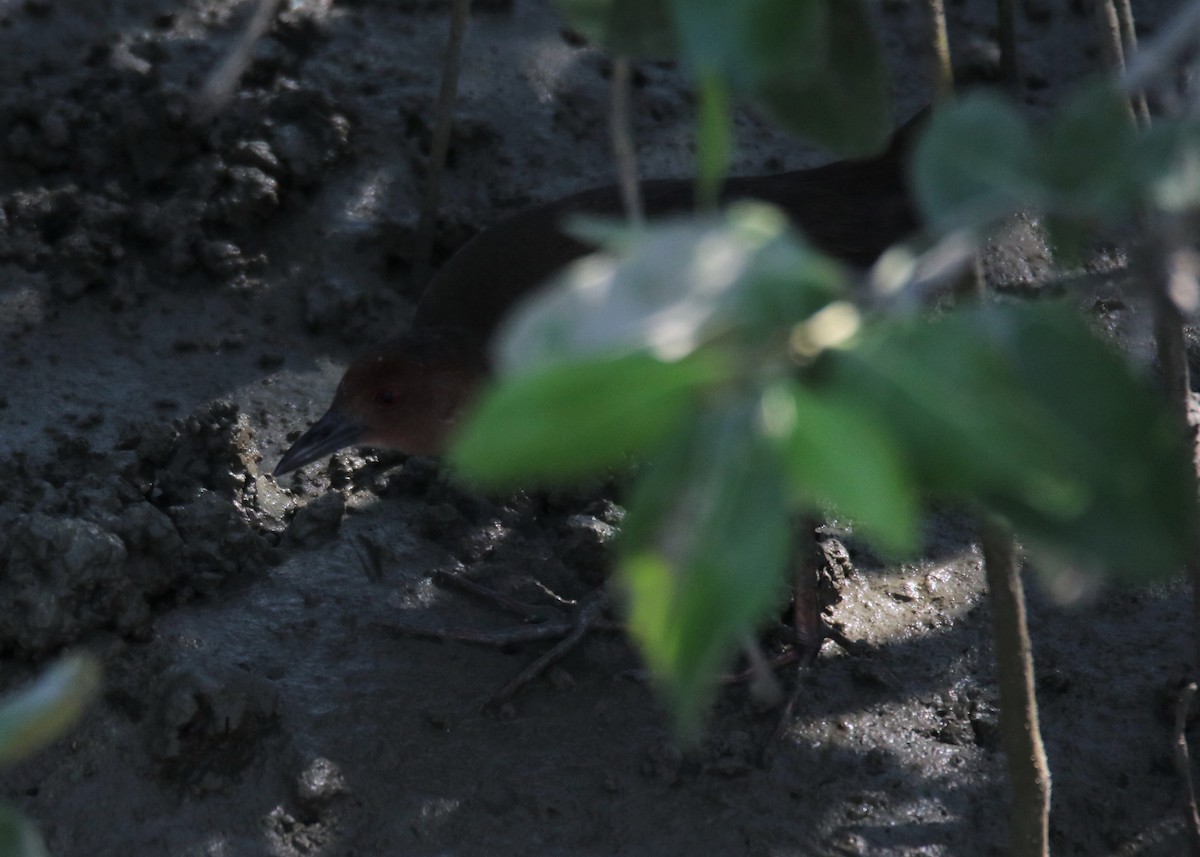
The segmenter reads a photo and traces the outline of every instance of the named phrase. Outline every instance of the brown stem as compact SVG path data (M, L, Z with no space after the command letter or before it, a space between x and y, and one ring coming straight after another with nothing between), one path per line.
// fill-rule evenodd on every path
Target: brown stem
M1100 41L1105 67L1114 74L1124 77L1126 72L1126 57L1120 21L1114 0L1098 0L1095 6L1097 23L1100 34ZM1137 118L1131 103L1129 117L1136 124Z
M1185 814L1190 853L1194 857L1200 857L1200 812L1198 812L1191 774L1186 733L1187 720L1193 698L1197 690L1196 682L1191 682L1183 688L1177 701L1175 713L1173 749L1173 761L1179 778Z
M925 0L930 21L930 41L933 52L935 89L935 99L941 103L954 95L954 79L943 0Z
M1148 234L1158 236L1157 242L1152 242L1150 266L1155 273L1152 281L1156 351L1165 389L1168 408L1179 436L1184 438L1192 457L1192 496L1200 498L1200 476L1196 468L1196 435L1188 417L1188 406L1191 393L1184 329L1184 316L1173 296L1173 292L1196 294L1200 287L1181 249L1186 246L1178 222L1164 217L1144 222L1143 229ZM1193 600L1193 668L1200 671L1200 537L1194 528L1187 556L1187 572L1192 584ZM1195 510L1200 521L1200 500Z
M1132 62L1137 52L1137 37L1133 13L1130 0L1114 0L1115 10L1118 19L1124 55L1128 62ZM1133 112L1142 128L1149 127L1150 121L1148 104L1144 92L1140 90L1130 95Z
M610 132L613 151L616 162L620 193L626 216L632 225L640 226L644 220L638 182L638 170L635 145L632 137L629 101L632 64L628 57L615 57L611 82L612 94L610 117Z
M981 525L981 544L991 605L1000 692L1000 728L1007 761L1012 792L1011 819L1011 854L1015 857L1045 857L1049 854L1048 831L1050 792L1050 776L1040 733L1034 685L1032 656L1023 591L1015 545L1010 531L994 517L986 516Z
M444 56L441 84L437 103L420 218L417 226L414 251L414 265L426 275L431 263L438 207L440 202L441 180L448 152L453 121L453 109L457 94L462 44L470 12L470 0L452 0L450 31Z

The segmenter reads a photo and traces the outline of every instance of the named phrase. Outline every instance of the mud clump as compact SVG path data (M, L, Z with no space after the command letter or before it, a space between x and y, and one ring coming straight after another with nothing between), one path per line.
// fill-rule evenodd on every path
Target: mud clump
M169 282L198 271L224 285L249 278L260 262L246 238L321 180L324 172L347 152L350 135L348 116L329 95L298 85L281 86L294 63L283 46L257 62L248 78L255 86L210 123L193 122L192 89L176 73L173 43L160 42L143 58L128 51L100 51L83 64L51 65L40 70L38 87L9 87L0 98L0 149L11 179L0 194L0 272L39 272L54 299L69 300L94 287L107 287L122 304L147 291L149 282Z
M30 657L67 645L96 630L111 630L130 639L148 638L155 612L239 581L248 581L278 558L275 511L286 503L271 486L263 504L259 486L268 484L257 470L251 430L236 406L218 401L172 426L130 427L113 453L96 453L79 436L60 437L56 457L36 468L19 459L6 464L0 477L0 561L6 572L0 580L0 598L13 607L0 619L0 650Z

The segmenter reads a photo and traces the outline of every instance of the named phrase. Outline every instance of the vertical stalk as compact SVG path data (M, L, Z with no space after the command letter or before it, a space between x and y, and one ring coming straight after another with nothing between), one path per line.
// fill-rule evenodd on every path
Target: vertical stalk
M1188 419L1188 403L1190 395L1190 381L1184 333L1184 317L1174 297L1175 293L1200 294L1200 286L1190 265L1180 257L1183 237L1171 234L1179 228L1160 217L1156 222L1143 218L1143 227L1146 234L1159 234L1161 241L1150 249L1154 256L1150 261L1154 275L1151 279L1153 292L1156 353L1163 379L1168 407L1179 434L1185 439L1192 461L1191 475L1194 497L1200 497L1200 481L1196 469L1196 434ZM1188 556L1187 571L1192 585L1193 607L1193 670L1200 670L1200 534L1200 501L1198 501L1196 519L1198 527L1194 527Z
M1028 629L1024 595L1014 541L1008 528L989 514L982 521L981 538L996 644L997 667L1000 692L1000 726L1012 790L1012 804L1010 808L1010 853L1015 857L1045 857L1049 853L1048 830L1050 794L1050 777L1041 736L1034 688L1032 654Z
M954 79L943 0L925 0L930 21L930 43L932 48L934 65L935 100L939 102L944 101L951 97L954 91Z
M614 60L611 84L612 90L610 117L610 137L617 169L619 187L625 215L633 226L640 226L644 219L639 189L636 150L631 129L630 103L630 88L632 72L632 63L628 57L618 56Z
M1190 857L1200 857L1200 813L1198 809L1192 780L1186 734L1187 718L1198 686L1192 681L1183 688L1177 701L1175 714L1173 750L1172 756L1180 784L1182 801L1185 817Z
M1124 76L1126 71L1126 58L1120 22L1114 0L1098 0L1095 7L1101 46L1105 67L1117 76ZM1129 103L1130 118L1136 125L1137 119L1132 103Z
M1130 0L1114 0L1115 10L1119 25L1123 50L1123 54L1127 61L1132 61L1137 51L1137 38L1134 18ZM1133 112L1142 128L1149 127L1150 121L1148 105L1144 92L1140 90L1131 94L1131 101Z
M435 118L420 217L417 226L414 251L414 265L424 276L428 275L431 263L438 207L440 202L441 180L448 152L453 121L453 111L457 93L462 44L470 12L470 0L452 0L450 30L444 56L440 89L435 111Z

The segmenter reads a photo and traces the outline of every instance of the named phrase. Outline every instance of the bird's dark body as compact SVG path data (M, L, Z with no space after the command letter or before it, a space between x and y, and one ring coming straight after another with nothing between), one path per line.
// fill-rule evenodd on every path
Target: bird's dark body
M399 338L371 349L347 369L328 412L295 442L274 471L278 476L346 446L368 444L433 455L443 450L459 416L489 372L488 348L495 330L512 307L556 272L593 249L566 235L562 226L575 215L620 216L621 206L617 187L601 187L528 208L487 229L465 244L434 277L418 304L411 329ZM724 184L721 203L750 199L776 204L820 249L852 265L868 266L889 246L912 232L917 224L904 176L905 156L923 114L898 129L887 151L873 159L832 163L811 169L731 179ZM693 208L693 184L690 180L664 179L640 183L644 208L649 219L683 213Z
M429 329L460 327L485 344L507 311L520 299L566 265L594 249L564 234L563 225L577 215L621 216L622 207L618 188L606 185L523 210L469 240L433 278L417 307L413 327ZM886 152L874 159L836 162L819 167L767 175L732 178L725 183L721 197L722 204L751 199L775 204L822 250L853 265L867 267L892 243L915 230L917 222L905 181L902 161L920 116L899 129ZM644 209L649 220L684 213L694 208L694 182L682 179L655 179L640 183Z

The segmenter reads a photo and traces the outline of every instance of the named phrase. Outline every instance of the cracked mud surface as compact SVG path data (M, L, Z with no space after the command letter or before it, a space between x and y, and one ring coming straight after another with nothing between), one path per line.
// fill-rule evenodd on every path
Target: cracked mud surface
M105 662L106 691L81 725L47 752L0 775L1 793L39 823L54 855L490 855L494 854L999 855L1004 842L1006 799L986 601L972 531L949 510L932 516L923 560L887 568L853 539L834 617L862 653L826 648L771 762L759 759L778 715L756 709L742 686L722 692L701 747L682 751L621 637L599 633L496 713L480 705L543 650L543 643L502 650L396 635L397 624L505 628L511 618L435 580L458 573L526 601L583 597L605 574L604 545L621 516L604 490L478 498L426 459L349 453L276 483L267 474L292 435L319 414L353 350L406 324L417 288L408 261L446 20L443 2L288 2L231 103L211 124L191 125L188 100L244 24L249 4L219 0L0 3L0 604L0 686L12 688L63 647L86 647ZM1030 610L1043 724L1054 780L1055 854L1181 855L1184 849L1168 750L1170 693L1189 667L1188 598L1182 586L1100 592L1066 607L1033 590ZM543 0L479 3L471 25L437 249L441 259L476 231L524 204L610 181L604 120L608 61L563 31ZM1036 108L1053 104L1061 85L1097 62L1090 20L1072 5L1027 0L1020 5L1026 99ZM635 80L636 136L646 177L687 173L690 101L674 69L647 63ZM901 119L926 101L919 3L881 2ZM737 170L747 174L820 160L749 115L740 116ZM990 3L948 3L961 66L975 78L995 73ZM1046 267L1036 246L995 259L997 277L1019 287ZM1173 3L1138 3L1139 16L1153 24Z

